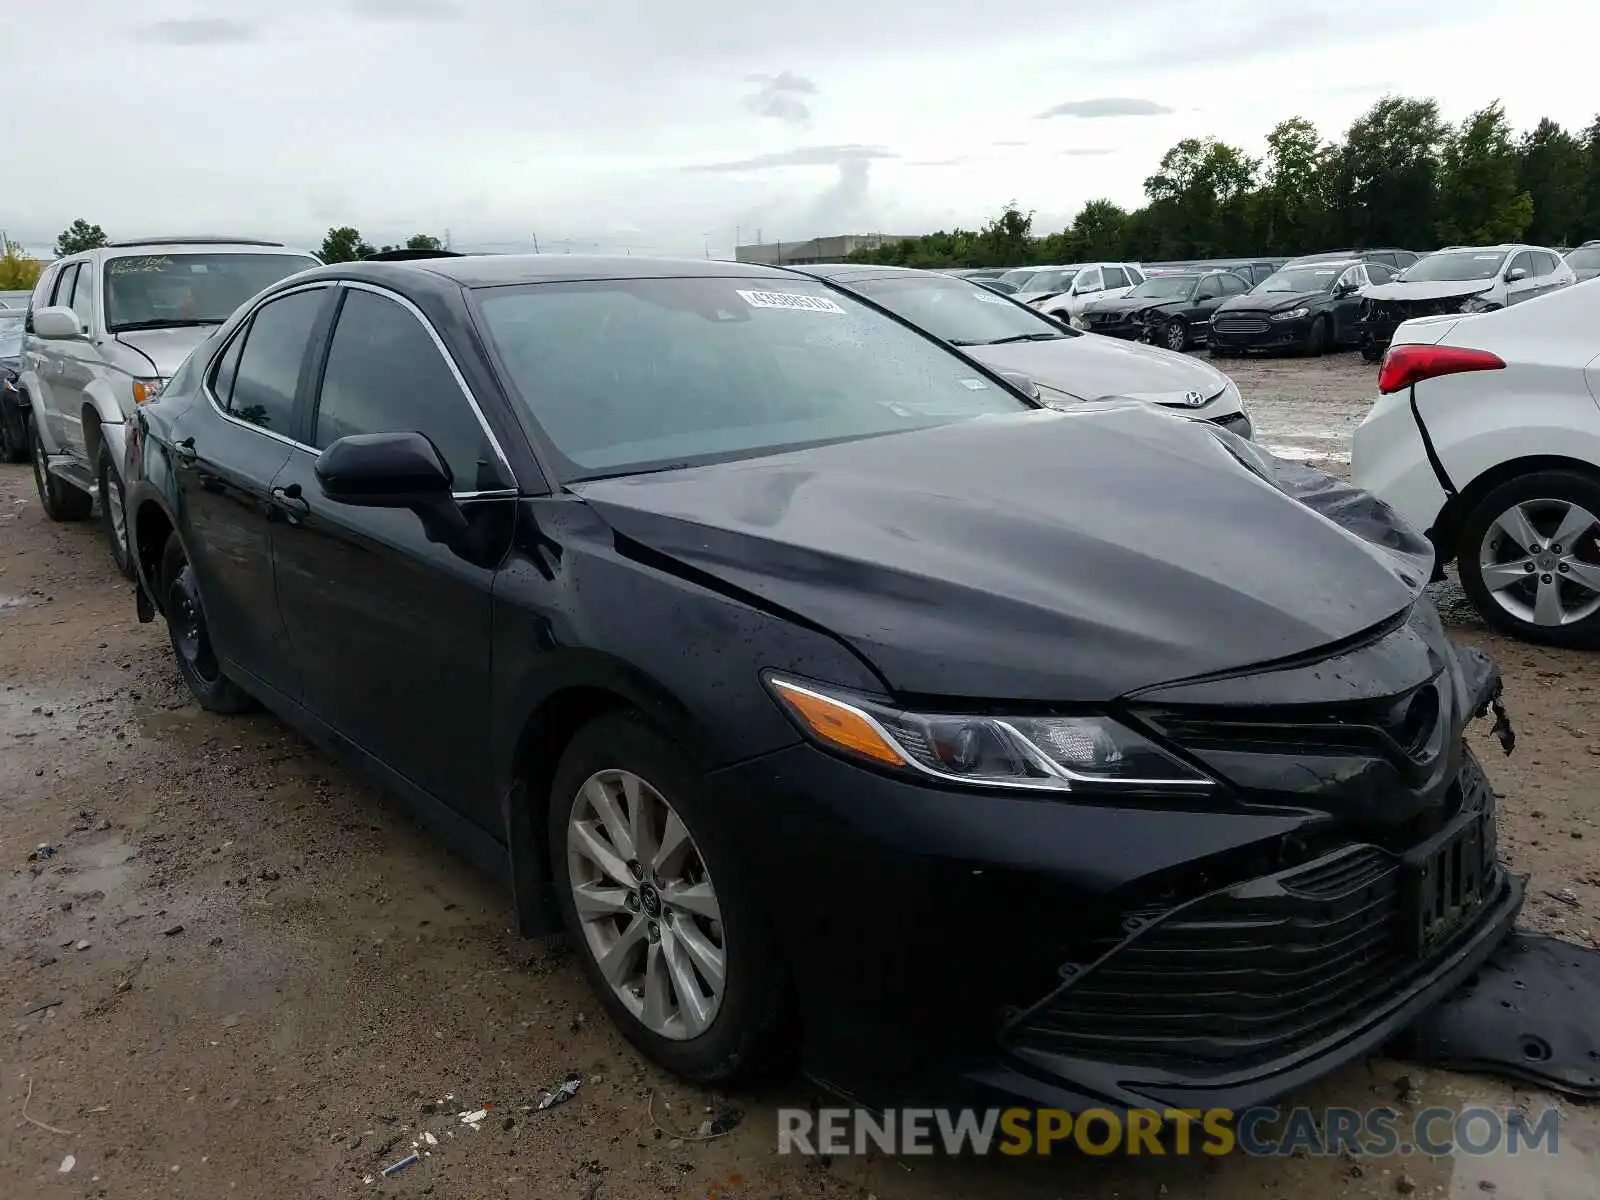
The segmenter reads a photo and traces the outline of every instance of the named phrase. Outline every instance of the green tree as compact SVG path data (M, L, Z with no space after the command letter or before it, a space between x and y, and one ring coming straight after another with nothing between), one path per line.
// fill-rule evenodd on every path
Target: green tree
M1534 203L1530 194L1519 186L1518 157L1503 109L1498 101L1468 116L1445 140L1439 168L1437 235L1444 243L1491 244L1521 239L1533 219Z
M373 247L364 241L356 228L346 226L329 229L318 253L324 263L333 263L355 261L375 252Z
M415 234L406 239L405 248L415 250L440 250L444 248L442 242L438 237L428 234Z
M1073 259L1087 262L1120 260L1124 252L1125 227L1128 219L1127 211L1107 198L1088 201L1074 218L1069 232L1075 247Z
M1014 265L1031 261L1034 248L1032 233L1033 212L1024 214L1012 200L1001 214L987 223L978 233L973 251L978 260L969 265L996 267Z
M28 257L23 247L14 241L7 240L3 253L0 257L0 290L13 291L33 290L43 269L43 264Z
M1435 194L1439 150L1447 133L1435 101L1386 95L1352 125L1329 163L1331 217L1328 240L1358 246L1394 245L1421 248L1434 244L1437 215Z
M1261 164L1237 148L1210 138L1187 138L1174 145L1163 157L1156 172L1145 180L1144 187L1151 209L1144 233L1156 243L1144 249L1143 257L1159 258L1198 257L1249 251L1251 238L1246 216L1248 198Z
M1585 240L1590 237L1600 237L1600 115L1596 115L1583 134L1584 168L1584 180L1579 217L1579 231L1582 236L1578 240Z
M1545 118L1531 131L1523 135L1518 145L1518 185L1533 198L1533 216L1526 233L1527 239L1538 244L1567 245L1583 240L1581 235L1587 165L1583 143L1553 120Z
M78 218L58 236L55 245L55 251L57 258L104 246L108 239L103 229L97 224L91 224L82 218Z
M1256 235L1257 253L1297 253L1318 241L1326 225L1326 162L1330 152L1323 144L1315 125L1305 118L1293 117L1279 123L1268 135L1263 185L1254 198L1252 227Z

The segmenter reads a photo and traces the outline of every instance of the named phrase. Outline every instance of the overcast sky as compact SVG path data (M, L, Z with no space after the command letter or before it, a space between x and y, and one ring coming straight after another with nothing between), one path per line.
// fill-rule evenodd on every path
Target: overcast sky
M1593 5L1575 0L1149 0L1127 5L1065 1L1016 8L983 0L814 0L797 7L744 0L545 0L59 0L6 6L7 77L0 102L5 142L0 229L40 250L78 215L118 236L209 231L276 236L315 247L330 224L354 224L374 243L448 229L456 248L590 250L729 255L733 243L874 230L903 233L981 222L1012 198L1058 229L1083 201L1103 195L1132 207L1162 151L1184 135L1215 135L1257 153L1275 120L1301 113L1335 136L1386 90L1437 98L1452 121L1498 97L1519 129L1546 115L1577 128L1600 106L1584 57L1600 29Z

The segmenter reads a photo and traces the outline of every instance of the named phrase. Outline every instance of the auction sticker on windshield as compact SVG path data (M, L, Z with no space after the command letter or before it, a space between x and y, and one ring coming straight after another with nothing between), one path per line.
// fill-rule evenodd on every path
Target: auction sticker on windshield
M846 315L846 310L835 302L827 298L802 294L745 290L737 290L737 294L750 305L757 308L798 310Z

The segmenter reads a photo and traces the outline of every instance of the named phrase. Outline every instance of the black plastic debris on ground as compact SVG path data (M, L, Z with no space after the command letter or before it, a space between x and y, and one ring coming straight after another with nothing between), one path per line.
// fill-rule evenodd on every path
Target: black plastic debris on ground
M1588 1101L1600 1097L1600 952L1559 939L1517 929L1465 985L1414 1024L1394 1047L1403 1056L1427 1066L1504 1075Z

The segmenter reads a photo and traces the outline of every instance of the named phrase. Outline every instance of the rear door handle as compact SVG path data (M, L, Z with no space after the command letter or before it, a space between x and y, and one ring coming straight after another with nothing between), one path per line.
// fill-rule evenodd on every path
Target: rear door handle
M270 493L273 503L288 514L293 519L302 518L310 513L309 503L303 497L301 486L297 482L285 486L272 488Z

